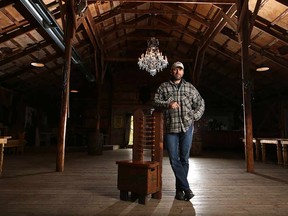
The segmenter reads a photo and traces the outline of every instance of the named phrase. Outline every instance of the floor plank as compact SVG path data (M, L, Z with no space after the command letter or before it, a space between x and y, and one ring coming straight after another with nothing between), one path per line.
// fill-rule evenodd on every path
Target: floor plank
M287 215L288 209L288 169L273 163L267 163L255 162L255 173L247 173L245 161L241 155L228 153L224 154L204 154L200 157L191 157L190 164L189 182L195 196L190 202L175 200L174 177L166 155L163 162L163 196L161 200L149 199L146 205L142 205L137 202L123 201L119 200L119 191L117 187L117 165L114 161L131 159L131 149L117 149L103 152L102 156L90 156L85 152L66 152L64 172L55 172L56 154L52 151L38 151L26 152L22 155L5 155L2 175L0 179L0 215L6 216L15 215L107 215L161 215L209 215L239 215L243 216L252 215Z

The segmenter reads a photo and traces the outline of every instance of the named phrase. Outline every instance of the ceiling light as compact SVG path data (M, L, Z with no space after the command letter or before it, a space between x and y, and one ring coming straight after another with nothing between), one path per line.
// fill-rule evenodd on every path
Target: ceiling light
M73 89L69 91L72 93L78 93L80 91Z
M38 49L37 52L37 60L36 61L31 63L32 66L40 68L45 66L43 62L42 64L39 60L40 60L40 49ZM37 46L39 46L38 44Z
M35 67L39 67L40 68L46 66L42 63L38 62L32 62L31 65Z
M46 5L42 2L44 1L36 0L20 0L22 4L23 4L39 23L43 28L50 36L61 49L63 52L65 49L64 37L64 33L63 31L53 16L46 7ZM78 54L73 46L72 47L72 52L71 57L73 61L75 64L79 64L81 61L79 54Z
M27 9L54 41L62 51L65 51L64 34L64 33L62 29L57 22L54 17L43 2L42 0L20 0L20 1ZM72 51L71 56L73 63L80 66L81 68L83 65L80 55L79 55L74 46L72 46ZM95 77L89 72L85 70L83 70L83 74L84 73L86 78L91 82L95 82Z
M163 69L167 67L168 63L167 56L163 56L158 47L159 45L159 40L154 37L152 37L151 40L147 40L148 47L145 54L142 54L138 61L139 68L147 71L153 76L158 72L163 70Z
M261 59L260 66L256 68L256 71L261 72L268 71L270 68L269 67L265 65L263 58L264 50L261 50L260 57Z
M257 68L256 71L261 72L268 71L270 68L266 66L261 66Z

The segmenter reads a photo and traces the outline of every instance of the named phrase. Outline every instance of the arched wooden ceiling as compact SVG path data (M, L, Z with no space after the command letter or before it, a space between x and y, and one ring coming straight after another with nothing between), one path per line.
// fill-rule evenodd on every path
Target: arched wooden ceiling
M104 78L109 72L109 66L117 64L120 71L123 64L137 64L137 59L147 48L146 41L154 36L159 40L160 44L159 48L168 58L170 64L177 59L183 62L192 78L197 79L198 86L208 95L215 94L234 103L241 101L241 39L238 32L241 27L241 12L237 11L238 5L236 0L212 0L144 1L140 0L132 1L92 1L76 0L75 12L87 4L88 8L82 13L78 13L77 18L76 34L73 40L73 47L79 62L71 68L77 70L80 77L85 78L80 82L94 82L96 73L94 69L94 52L96 52L98 65ZM62 87L62 71L64 52L47 32L57 24L57 31L63 31L65 8L65 1L57 0L1 0L0 5L0 86L18 92L59 91ZM249 0L250 18L249 22L251 35L249 48L254 96L261 100L277 95L285 94L287 90L288 68L288 2L284 0ZM25 6L25 1L37 5L42 5L56 22L51 24L47 22L40 24ZM35 68L29 64L38 59L45 63L45 68ZM255 72L256 68L262 64L269 66L270 70L264 73Z

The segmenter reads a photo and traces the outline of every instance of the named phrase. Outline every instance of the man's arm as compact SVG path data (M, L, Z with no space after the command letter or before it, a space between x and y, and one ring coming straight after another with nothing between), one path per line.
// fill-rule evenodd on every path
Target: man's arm
M194 120L197 121L201 118L204 113L205 109L205 104L204 100L196 89L195 88L195 92L193 98L194 117Z
M173 105L176 106L174 103L175 103L173 98L172 96L167 98L165 98L163 88L163 83L157 90L154 97L154 106L157 108L165 109L169 108L173 108Z

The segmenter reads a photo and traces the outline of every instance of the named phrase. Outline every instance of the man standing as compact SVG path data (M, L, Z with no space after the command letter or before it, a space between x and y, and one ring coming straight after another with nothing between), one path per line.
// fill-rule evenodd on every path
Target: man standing
M167 150L171 166L176 179L176 192L175 199L189 201L194 195L190 188L187 177L188 175L190 150L192 145L193 129L193 123L201 118L205 109L205 105L204 101L195 87L191 83L187 82L182 78L184 74L184 65L178 61L173 64L170 71L171 79L167 82L162 83L155 94L154 101L155 107L158 108L164 109L165 135L164 134L165 146Z

